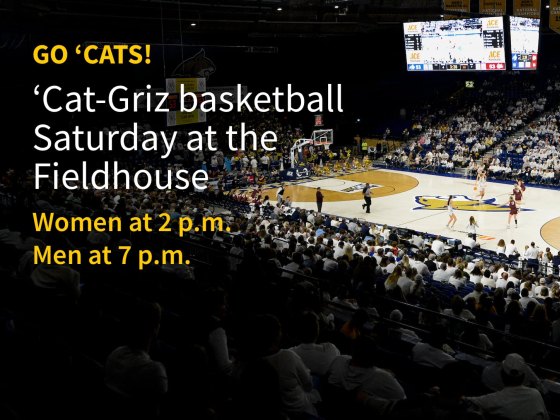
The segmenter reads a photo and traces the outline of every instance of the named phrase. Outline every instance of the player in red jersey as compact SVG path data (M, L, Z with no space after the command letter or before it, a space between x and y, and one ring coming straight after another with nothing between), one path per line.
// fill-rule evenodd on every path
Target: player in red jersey
M526 187L524 183L521 179L516 179L517 185L519 185L520 188L522 192L525 192L526 191Z
M508 202L503 204L502 206L509 206L510 210L510 211L508 219L508 224L507 228L509 229L512 216L513 216L515 221L515 225L516 229L518 227L517 216L518 212L518 208L513 196L510 196L509 200Z
M523 193L519 185L517 184L514 185L513 194L516 203L520 210L520 208L522 203Z

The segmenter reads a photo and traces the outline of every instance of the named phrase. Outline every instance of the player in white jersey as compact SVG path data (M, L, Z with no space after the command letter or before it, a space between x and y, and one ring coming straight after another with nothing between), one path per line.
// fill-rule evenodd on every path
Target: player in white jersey
M457 218L453 210L458 208L454 207L453 206L453 197L451 194L448 199L447 208L448 210L448 214L450 218L446 228L454 229L453 228L457 220ZM452 224L450 223L453 222Z
M482 201L485 193L486 183L486 173L487 172L483 171L479 173L475 182L475 189L478 189L479 193L478 194L475 198L480 197L479 201Z

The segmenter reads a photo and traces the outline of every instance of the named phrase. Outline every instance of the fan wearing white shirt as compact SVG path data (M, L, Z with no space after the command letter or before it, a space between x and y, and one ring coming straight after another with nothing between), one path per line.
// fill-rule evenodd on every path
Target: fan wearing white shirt
M323 377L325 376L333 360L340 355L340 352L334 344L326 343L316 344L317 339L320 331L319 324L319 317L313 312L305 312L299 319L297 327L301 344L290 349L299 356L305 365L311 372L312 375Z
M426 342L422 342L415 345L412 350L412 361L421 365L430 367L443 368L446 364L455 362L454 358L443 351L443 345L445 344L446 328L441 324L436 324L432 326L432 330Z
M306 413L316 417L317 412L313 404L320 400L320 395L313 388L312 378L309 371L299 356L292 351L279 349L279 343L282 336L281 325L277 318L271 315L260 315L253 321L255 330L260 332L256 336L255 351L262 354L267 361L277 370L283 408L291 417Z
M437 256L441 256L445 251L445 246L442 240L441 241L441 236L437 236L437 238L433 241L432 246L432 250L436 255Z
M496 282L496 288L502 288L505 290L509 281L508 278L509 276L507 272L503 272L501 275L501 276Z
M534 242L531 242L531 246L525 251L525 257L528 259L527 268L533 268L534 275L538 275L539 262L538 261L540 251L538 247L536 247Z
M443 263L444 264L441 264L439 269L434 272L433 276L433 280L443 282L447 282L451 276L452 274L447 271L447 264Z
M337 357L330 366L328 374L328 384L351 392L364 391L374 397L387 400L401 400L406 398L404 391L394 376L382 369L375 367L375 358L377 354L377 346L373 338L366 335L361 335L354 340L352 356L342 355Z
M467 238L463 243L463 245L473 248L477 246L478 245L474 239L473 238L473 234L471 233L469 233Z
M481 280L481 283L485 286L490 288L494 288L496 287L496 283L491 274L489 270L485 270L484 275Z
M503 390L504 386L501 375L502 363L507 356L514 353L514 346L509 341L503 340L497 342L494 348L495 358L496 361L492 364L485 367L482 374L482 383L489 389L495 392ZM541 383L540 379L535 374L529 366L525 365L525 379L523 385L529 388L535 388L543 395L547 393L546 388Z
M479 397L470 397L469 400L479 409L485 414L498 418L513 420L540 419L548 420L549 416L541 395L537 390L523 386L525 380L526 370L526 365L523 358L519 355L514 353L507 355L502 364L501 373L504 389L495 393Z

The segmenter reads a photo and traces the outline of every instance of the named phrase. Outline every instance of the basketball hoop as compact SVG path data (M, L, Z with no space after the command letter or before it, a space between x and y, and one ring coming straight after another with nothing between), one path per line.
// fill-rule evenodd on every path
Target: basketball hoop
M314 130L311 137L314 146L325 146L329 145L333 143L333 130L331 129L320 129L318 130Z

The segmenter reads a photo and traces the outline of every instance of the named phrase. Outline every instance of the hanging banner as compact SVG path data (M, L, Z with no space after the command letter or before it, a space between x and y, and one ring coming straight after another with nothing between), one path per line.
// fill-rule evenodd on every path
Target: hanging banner
M206 92L206 78L167 78L165 82L166 84L166 92L171 93L181 93L181 85L185 86L184 87L183 92Z
M513 14L514 16L540 19L541 0L513 0Z
M549 25L552 30L560 34L560 0L550 0L550 16Z
M501 16L506 14L506 4L505 0L480 0L479 5L479 13L488 15L497 16Z
M190 124L202 122L206 122L206 113L199 109L189 112L175 111L171 111L167 113L167 126L169 127Z
M457 18L461 14L446 14L450 11L463 12L470 12L470 0L444 0L445 19L453 19Z

